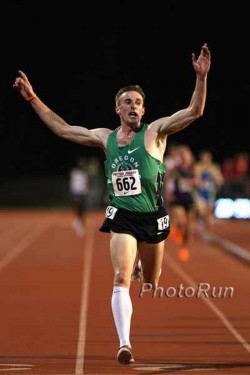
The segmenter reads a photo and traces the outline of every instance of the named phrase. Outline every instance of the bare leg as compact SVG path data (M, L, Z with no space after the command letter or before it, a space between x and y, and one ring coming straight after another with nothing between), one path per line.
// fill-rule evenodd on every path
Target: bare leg
M151 283L154 289L158 284L161 272L162 264L164 253L164 246L165 240L155 244L141 243L138 244L138 251L140 255L142 265L144 281L146 283Z
M118 352L118 361L124 364L131 363L133 359L132 355L127 348L131 349L130 338L130 330L132 311L132 304L129 293L129 289L131 281L131 275L137 251L137 242L135 238L127 234L113 233L112 231L110 244L111 258L114 270L114 284L111 305L114 319L120 343L120 347L127 347Z
M136 256L137 250L137 243L136 239L132 236L127 234L117 233L112 232L111 235L110 245L111 259L113 265L114 271L114 286L121 286L129 288L131 281L131 275Z
M175 240L179 245L178 256L181 261L188 261L190 256L188 246L192 232L191 226L193 221L193 215L192 211L188 211L184 209L184 207L180 205L177 205L172 208L171 214L172 212L172 227L176 229L177 231L178 236Z

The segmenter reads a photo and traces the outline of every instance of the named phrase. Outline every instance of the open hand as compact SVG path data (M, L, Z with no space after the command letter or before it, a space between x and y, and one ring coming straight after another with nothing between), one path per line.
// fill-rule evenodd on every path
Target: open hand
M203 44L203 45L199 56L197 60L196 57L194 53L192 53L192 63L195 71L198 77L199 76L201 78L205 77L207 74L210 68L211 62L211 56L210 52L206 43Z

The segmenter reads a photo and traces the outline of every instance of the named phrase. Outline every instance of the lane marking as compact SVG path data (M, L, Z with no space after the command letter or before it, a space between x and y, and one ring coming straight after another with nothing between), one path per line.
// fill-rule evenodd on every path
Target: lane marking
M223 237L211 232L206 232L200 235L200 238L206 242L213 243L221 247L233 255L248 263L250 263L250 252L247 250L231 241L228 240Z
M214 371L219 369L212 364L211 363L212 368L205 367L201 365L200 367L199 367L198 363L196 368L193 367L197 365L191 364L162 364L158 363L160 364L138 364L135 366L133 366L133 370L142 371L166 372L166 370L175 370L183 372L183 371L187 372L192 371Z
M80 311L79 334L78 339L77 354L75 370L75 375L84 375L84 358L86 339L87 316L88 308L88 301L91 270L93 253L95 236L96 226L96 221L93 219L87 219L86 238L84 249L83 270L82 285L81 306Z
M243 347L249 354L250 352L250 346L246 339L240 334L228 319L226 316L213 302L202 295L201 296L202 301L216 314L223 324L234 337ZM195 282L175 261L168 253L165 253L164 260L167 265L170 265L174 271L179 277L185 281L191 286L195 288L197 284Z
M23 366L34 367L34 365L32 364L15 364L4 363L0 364L0 366L14 366L12 367L18 366L22 367Z
M29 367L22 367L18 368L4 368L0 369L0 371L18 371L31 370L31 368Z
M159 364L161 363L155 364L140 364L140 363L133 366L133 369L139 371L158 371L160 372L171 369L176 370L178 370L186 368L186 365L176 364Z
M1 261L0 259L0 272L6 267L18 256L33 242L51 225L51 219L50 219L45 222L45 223L41 224L37 227L30 233L20 240L18 244L13 247Z
M148 371L153 372L151 371L158 372L166 372L166 370L173 370L189 372L190 371L214 371L218 369L216 368L197 368L195 369L191 367L190 369L187 369L187 366L180 366L182 365L172 366L165 365L161 367L155 367L157 366L151 367L141 367L133 368L134 370L141 371Z
M0 366L1 366L6 368L1 368L0 367L0 372L3 371L13 371L28 370L32 370L34 366L35 365L29 364L16 364L2 363L4 364L0 364ZM7 368L5 367L9 367L10 368Z

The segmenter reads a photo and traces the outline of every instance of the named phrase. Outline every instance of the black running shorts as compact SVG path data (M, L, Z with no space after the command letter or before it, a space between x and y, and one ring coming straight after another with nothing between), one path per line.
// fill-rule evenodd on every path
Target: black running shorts
M135 212L122 209L118 209L112 206L108 206L106 210L106 218L103 223L99 230L103 232L109 233L110 232L130 234L139 242L158 243L167 238L170 231L170 227L169 216L167 212L163 206L159 211L146 213Z

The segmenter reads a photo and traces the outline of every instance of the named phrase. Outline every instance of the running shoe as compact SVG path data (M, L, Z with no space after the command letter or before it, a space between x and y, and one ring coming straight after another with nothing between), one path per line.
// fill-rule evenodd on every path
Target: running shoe
M131 280L134 281L143 281L143 274L141 262L139 259L138 261L134 268L131 276Z
M117 359L119 363L125 365L129 364L134 363L134 359L132 354L131 352L131 348L127 345L123 345L125 346L120 347L117 354Z
M188 248L184 247L183 246L180 250L179 248L178 255L179 259L183 262L187 262L190 258L190 254Z

